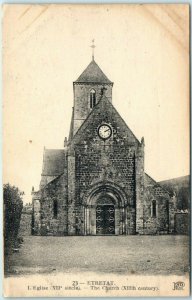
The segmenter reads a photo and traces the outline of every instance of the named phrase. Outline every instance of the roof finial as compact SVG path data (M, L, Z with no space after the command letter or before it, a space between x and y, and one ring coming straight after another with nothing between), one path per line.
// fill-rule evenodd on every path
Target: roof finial
M90 46L92 49L92 60L94 60L94 49L96 46L94 44L94 38L92 41L92 45Z

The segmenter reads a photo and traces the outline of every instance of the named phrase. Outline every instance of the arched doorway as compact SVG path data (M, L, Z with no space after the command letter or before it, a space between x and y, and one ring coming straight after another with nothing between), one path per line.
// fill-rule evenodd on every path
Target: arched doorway
M130 234L130 222L134 213L129 204L127 195L123 192L121 188L111 183L99 184L99 183L94 186L93 185L86 196L85 194L84 203L84 235L123 235Z

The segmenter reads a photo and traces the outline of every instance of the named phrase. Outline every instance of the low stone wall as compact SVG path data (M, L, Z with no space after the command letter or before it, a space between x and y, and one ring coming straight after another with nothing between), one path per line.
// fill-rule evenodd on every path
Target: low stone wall
M184 213L178 212L180 213L175 213L175 234L189 234L189 213Z

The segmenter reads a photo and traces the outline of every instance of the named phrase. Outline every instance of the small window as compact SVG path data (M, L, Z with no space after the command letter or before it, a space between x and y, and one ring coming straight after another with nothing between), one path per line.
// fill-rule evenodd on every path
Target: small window
M93 88L90 92L90 108L93 108L96 104L96 93L94 89Z
M53 212L54 218L57 218L58 212L58 205L57 200L54 200L53 207Z
M154 199L152 202L152 217L156 217L156 202Z

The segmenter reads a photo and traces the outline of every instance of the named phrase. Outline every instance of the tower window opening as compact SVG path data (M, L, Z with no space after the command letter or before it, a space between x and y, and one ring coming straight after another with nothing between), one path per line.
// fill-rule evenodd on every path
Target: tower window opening
M53 212L54 218L57 218L58 212L58 205L57 200L54 200L53 205Z
M156 202L154 199L152 202L152 217L156 217Z
M90 92L90 108L93 108L96 104L96 94L95 90L92 89Z

